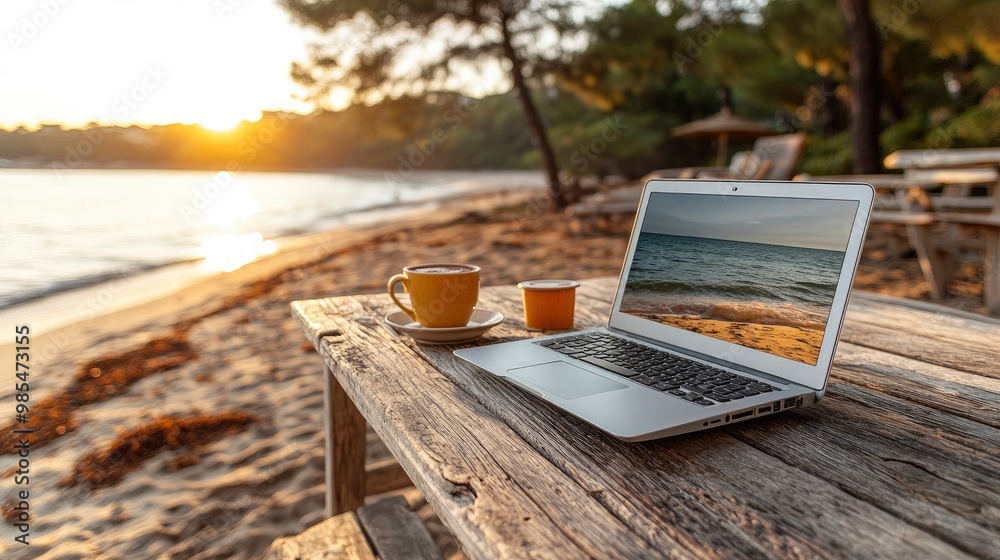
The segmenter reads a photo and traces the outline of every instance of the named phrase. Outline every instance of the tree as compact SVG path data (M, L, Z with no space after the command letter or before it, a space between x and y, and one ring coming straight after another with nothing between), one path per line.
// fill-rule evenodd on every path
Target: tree
M373 102L389 96L462 89L461 78L480 75L490 62L507 71L543 163L551 196L558 207L566 206L567 198L559 179L560 167L529 85L537 76L535 71L548 59L561 57L563 39L575 32L570 3L553 0L414 0L403 3L398 0L362 0L351 2L332 0L280 0L282 4L299 23L324 31L327 40L325 44L314 45L310 63L293 66L293 77L311 89L314 98L321 101L338 88L350 90L355 101Z
M866 174L877 173L881 168L879 142L880 125L879 114L881 98L880 52L878 39L868 0L837 0L844 19L850 53L851 115L851 130L853 165L853 173Z

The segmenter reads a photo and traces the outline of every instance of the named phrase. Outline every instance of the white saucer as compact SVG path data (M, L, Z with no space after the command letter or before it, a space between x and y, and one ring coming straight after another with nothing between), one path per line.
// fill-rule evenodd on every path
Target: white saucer
M387 315L384 320L397 331L425 344L454 344L468 342L478 339L491 328L501 323L504 319L504 315L495 311L476 309L473 314L468 325L461 327L439 328L423 327L401 311Z

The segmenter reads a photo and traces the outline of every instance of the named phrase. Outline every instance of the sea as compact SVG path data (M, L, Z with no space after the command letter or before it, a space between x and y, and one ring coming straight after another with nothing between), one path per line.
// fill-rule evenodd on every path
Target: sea
M839 251L708 238L668 235L644 232L638 240L631 271L627 281L622 310L631 314L684 315L724 321L793 326L823 330L833 301L844 253Z
M9 169L0 169L0 194L3 198L0 226L0 310L81 287L150 272L179 263L196 262L211 270L228 271L276 250L278 239L332 229L365 215L374 215L455 195L473 189L499 189L522 185L542 185L541 174L532 172L417 172L405 178L377 172L307 173L141 170L93 170Z

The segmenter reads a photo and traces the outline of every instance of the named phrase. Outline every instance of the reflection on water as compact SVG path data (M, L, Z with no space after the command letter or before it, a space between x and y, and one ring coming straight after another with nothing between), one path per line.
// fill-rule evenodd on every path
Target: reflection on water
M203 219L205 224L225 227L231 226L256 214L260 211L261 206L251 193L242 184L232 183L214 199L210 202L209 206L205 209Z
M260 210L260 204L248 190L238 183L226 185L225 190L215 197L204 211L203 222L209 226L215 226L229 231L211 236L206 242L197 249L198 255L204 259L203 267L212 271L230 272L238 269L266 253L275 251L274 241L265 241L263 235L256 231L249 233L236 233L247 226L246 222Z
M257 232L246 234L222 234L211 238L198 249L199 256L204 259L203 266L212 271L230 272L236 270L262 256L276 252L277 244L271 240L264 240L263 236Z
M221 270L238 267L240 262L267 252L269 243L257 238L238 239L257 231L264 239L325 230L351 222L353 211L391 204L397 194L404 203L476 188L505 189L515 185L544 186L539 173L434 173L386 182L382 174L352 175L318 173L244 172L223 175L204 171L95 170L81 168L58 176L49 169L0 169L0 185L6 210L0 223L0 309L44 296L113 278L121 278L212 254L211 266Z

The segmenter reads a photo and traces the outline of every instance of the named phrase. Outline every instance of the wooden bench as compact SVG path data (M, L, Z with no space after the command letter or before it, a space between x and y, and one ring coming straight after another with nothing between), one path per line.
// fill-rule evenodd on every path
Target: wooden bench
M422 522L402 496L393 496L362 507L355 512L348 512L326 519L296 536L281 538L274 541L264 558L270 560L349 559L354 560L396 559L431 560L443 560L443 556Z
M983 233L985 240L985 248L983 262L984 303L991 313L1000 314L1000 213L982 214L954 213L939 212L934 214L936 220L943 223L952 224L980 229Z

